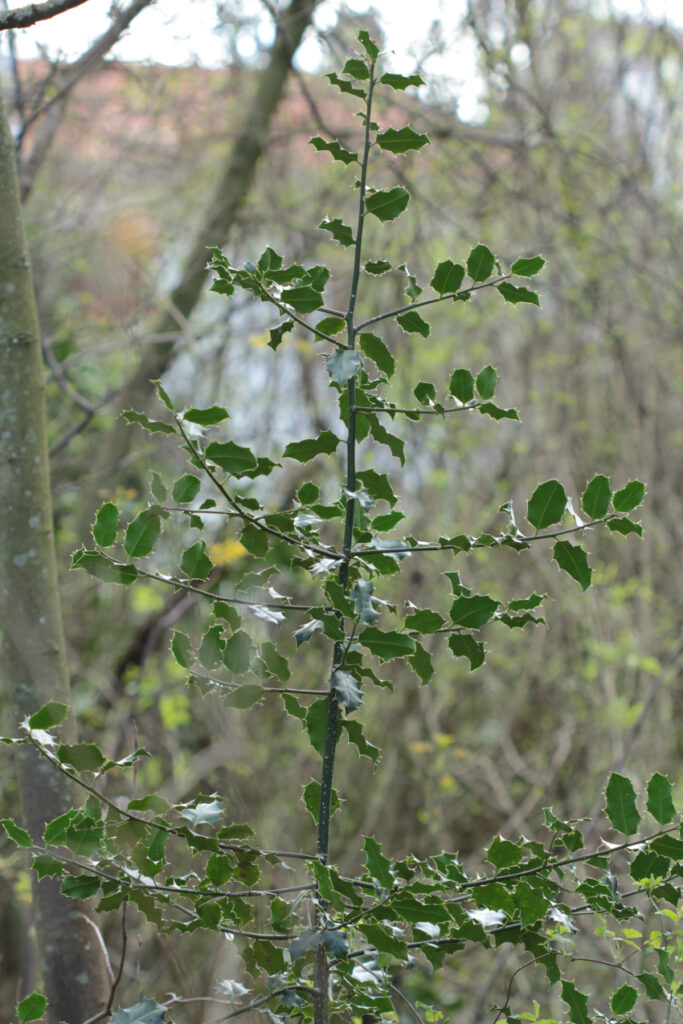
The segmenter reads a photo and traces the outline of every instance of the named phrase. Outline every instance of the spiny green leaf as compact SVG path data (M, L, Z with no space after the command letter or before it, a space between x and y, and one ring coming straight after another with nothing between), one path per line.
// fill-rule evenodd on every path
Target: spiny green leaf
M342 729L347 732L349 742L355 745L360 756L366 756L376 765L380 756L380 750L366 739L361 723L357 720L345 718L342 721Z
M216 668L220 664L225 645L222 635L222 628L220 624L215 624L206 630L202 638L197 654L200 662L204 668L210 671Z
M340 670L336 670L332 673L331 682L331 687L337 695L337 699L347 710L350 713L358 709L362 702L362 695L356 680L350 673Z
M103 764L105 760L104 756L96 743L82 742L71 745L61 744L58 748L56 755L59 761L72 766L78 771L97 771Z
M156 471L151 471L151 490L154 497L159 503L163 503L167 497L167 489L161 477Z
M339 439L332 431L326 430L320 433L317 438L306 439L288 444L283 452L283 456L301 462L306 462L320 454L333 454L339 443Z
M591 1024L591 1019L588 1013L587 1006L587 996L578 990L573 982L562 979L562 1000L570 1007L569 1020L574 1024Z
M324 755L327 721L328 698L322 698L313 702L307 710L305 717L305 724L310 743L322 759ZM337 736L341 730L341 725L339 724Z
M353 601L353 608L356 614L360 614L360 620L361 624L368 625L374 624L378 617L378 613L372 603L373 585L371 580L359 579L350 592L350 596Z
M452 395L460 401L465 403L473 399L474 395L474 379L470 370L466 369L456 369L451 375L449 388Z
M31 837L27 831L16 824L12 818L2 818L0 821L10 839L12 839L17 846L26 848L30 848L33 844Z
M152 550L161 530L161 520L158 513L149 509L145 509L136 516L128 526L124 541L124 548L130 557L142 557L148 555Z
M590 586L592 577L592 570L589 565L586 553L580 545L574 545L566 541L556 541L553 550L553 559L557 562L559 567L566 572L581 585L584 591Z
M212 442L207 446L205 454L207 458L218 466L224 471L239 478L244 472L256 468L256 458L250 449L239 445L232 441L224 442Z
M391 128L377 134L376 141L381 149L396 154L401 154L413 150L418 150L429 143L428 135L416 133L409 125L398 130Z
M385 500L392 506L396 504L397 498L393 491L386 475L378 473L372 469L364 469L356 474L357 480L371 495L376 500Z
M320 308L323 304L323 297L321 292L308 285L301 285L295 287L283 290L281 296L281 301L290 306L298 312L304 314L310 313Z
M472 249L467 260L467 272L474 282L481 282L486 280L490 276L494 266L495 258L493 254L489 248L483 244L479 244Z
M497 370L492 365L488 365L479 372L476 378L476 388L478 393L482 399L487 400L492 398L495 392L498 376Z
M597 473L588 484L582 496L581 501L583 511L592 519L602 518L607 513L612 495L609 477Z
M479 406L479 412L484 415L487 415L498 421L505 418L519 421L519 415L516 409L503 409L498 407L492 403L487 402Z
M137 412L134 410L126 410L121 413L121 417L130 423L136 423L151 433L156 433L173 434L177 432L174 426L168 424L162 421L152 420L143 413Z
M367 80L371 76L367 64L363 60L352 58L347 60L342 70L342 74L346 74L359 80Z
M472 629L478 629L491 619L501 603L487 595L475 595L470 597L465 596L456 598L452 603L450 615L453 624Z
M262 686L255 684L247 684L234 688L228 693L223 695L223 702L225 706L243 710L247 710L260 701L263 697L265 692Z
M636 807L636 794L631 780L613 771L606 788L606 800L605 811L613 827L628 837L636 832L641 819Z
M389 378L393 375L395 368L395 359L384 342L377 335L370 333L361 333L358 339L360 347L364 354L374 361L380 371Z
M522 851L520 846L499 836L493 840L486 854L486 859L498 870L515 866L522 860Z
M642 502L645 492L645 485L640 481L636 480L632 480L622 489L616 492L613 496L613 506L616 512L622 513L626 513L636 508Z
M353 377L357 374L361 364L361 358L358 352L348 349L335 349L335 351L326 356L326 365L330 378L341 385L345 384Z
M105 582L129 585L139 576L136 566L117 563L99 552L95 551L90 551L80 548L72 555L71 569L82 568L90 574Z
M365 207L367 212L371 213L383 222L394 219L405 210L410 200L410 196L407 190L399 185L391 189L377 191L365 197Z
M377 260L375 261L368 261L363 265L363 269L365 272L374 276L380 276L386 273L392 269L392 264L385 260Z
M166 1012L166 1007L158 1003L154 1000L146 998L128 1009L118 1009L111 1020L111 1024L161 1024Z
M82 900L92 897L99 890L100 884L100 880L96 877L84 875L66 877L62 882L61 890L64 895L70 898Z
M175 412L175 407L171 399L159 379L150 381L155 387L158 396L163 403L171 412Z
M527 514L527 519L537 530L541 530L562 520L567 504L567 496L561 483L554 479L540 484L534 492L528 503Z
M275 352L284 339L286 334L291 332L294 326L294 321L290 319L286 319L275 328L270 329L268 345Z
M322 933L322 940L329 954L334 957L346 957L349 952L349 946L343 932L339 929L325 929Z
M183 413L183 420L203 426L208 426L215 425L229 418L229 414L226 409L215 404L210 407L202 409L196 408L190 408Z
M340 218L336 218L332 219L326 218L318 225L319 229L330 232L335 241L336 241L345 248L354 244L354 239L352 229L347 225L342 222Z
M458 291L463 280L465 272L463 267L450 260L446 260L439 263L429 285L440 295L454 293Z
M341 92L351 94L360 97L364 99L366 95L364 90L353 86L352 83L345 79L340 78L334 71L325 75L331 84L337 87Z
M206 552L206 545L204 541L197 541L183 552L181 559L181 570L191 579L207 579L213 568L213 564L208 556Z
M338 140L327 141L318 135L309 140L316 150L330 153L334 159L348 165L359 160L357 155L343 147Z
M647 786L648 797L647 802L647 809L659 824L665 825L673 821L676 812L672 797L673 785L665 775L655 772L651 777Z
M453 634L449 637L448 644L453 654L457 657L466 657L470 663L470 672L483 665L485 658L485 649L483 643L476 640L471 634Z
M366 923L364 921L356 927L363 933L370 944L380 953L388 954L395 957L402 962L407 958L408 950L405 942L395 937L386 929L376 924Z
M92 529L93 536L97 544L103 547L107 547L115 543L119 519L119 508L112 502L106 502L100 508L97 513Z
M647 999L666 1001L668 997L663 988L658 978L654 974L647 972L642 972L636 976L643 986Z
M383 631L374 626L368 626L360 633L359 638L362 645L383 661L412 654L415 650L415 640L406 634L393 631Z
M396 319L398 323L405 332L410 334L413 333L419 334L425 338L429 336L431 330L429 325L415 310L411 310L405 313L397 315Z
M628 1013L634 1007L638 997L638 993L637 989L627 984L624 984L612 994L610 1001L612 1012L621 1015Z
M56 725L59 725L64 719L68 713L69 705L58 701L49 701L28 718L28 726L32 729L47 730Z
M511 273L516 275L525 277L534 276L539 273L542 268L545 264L545 259L539 255L531 258L519 258L511 265Z
M442 616L430 609L422 609L411 613L406 616L404 622L407 629L413 630L422 634L430 634L435 632L443 626L445 621Z
M172 493L174 501L178 504L191 503L199 492L201 485L201 481L193 474L186 473L182 475L174 484Z
M46 997L37 992L34 992L22 1000L17 1004L16 1011L20 1024L38 1020L43 1016L48 1005Z
M333 316L329 316L321 319L316 325L316 330L324 334L332 337L339 333L346 328L346 321L340 317Z
M629 518L622 518L618 519L612 519L607 522L608 531L617 533L626 536L634 533L640 537L644 536L641 524L632 522Z
M503 297L505 301L512 304L525 303L535 304L540 307L540 302L538 294L524 287L519 287L505 281L496 287L499 292Z
M222 653L222 659L225 666L234 676L242 675L249 671L253 649L251 638L244 630L238 629L226 640L224 649Z
M303 797L305 805L307 809L312 816L317 826L319 820L320 794L321 786L319 780L313 780L304 787ZM333 787L331 796L330 817L340 808L340 802L338 794Z
M188 669L191 668L194 662L194 651L189 638L184 632L174 630L172 635L171 644L171 650L175 659L181 667Z
M293 634L296 641L297 647L309 640L315 631L322 628L323 623L319 620L313 619L301 626Z
M416 642L416 651L408 657L408 661L411 667L420 680L422 685L427 684L434 674L434 669L430 655L420 642Z
M380 79L380 83L388 86L396 90L404 90L411 86L419 86L425 83L420 74L415 74L408 76L392 73L384 73Z
M367 30L363 29L359 31L357 38L372 61L376 60L379 55L379 48L372 38L370 36Z
M394 882L394 877L391 870L392 865L391 861L382 854L380 845L376 839L372 836L365 836L363 846L365 852L366 866L367 873L381 885L386 890L392 889Z

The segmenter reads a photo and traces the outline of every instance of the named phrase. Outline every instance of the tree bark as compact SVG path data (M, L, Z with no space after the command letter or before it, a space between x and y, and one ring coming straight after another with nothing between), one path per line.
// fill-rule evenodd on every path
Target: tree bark
M268 65L262 72L257 90L244 115L244 119L212 198L204 221L197 232L180 281L171 295L168 310L150 330L155 334L177 333L180 319L187 319L198 302L207 273L208 247L223 245L253 182L257 163L267 140L270 123L284 92L293 57L319 0L291 0L289 7L280 15ZM84 496L79 535L86 535L95 509L95 496L98 484L115 478L129 451L132 433L127 424L118 421L110 430L95 461L90 487ZM122 389L117 408L144 410L152 395L151 380L161 377L172 357L175 342L166 342L146 349L137 368Z
M69 682L60 611L52 522L43 367L31 268L21 214L13 141L0 91L0 658L3 691L12 694L12 713L16 724L51 699L69 702ZM48 1021L78 1024L105 1007L109 991L105 967L94 929L84 916L85 905L62 896L58 880L50 879L37 883L34 877L34 915L39 959L45 994L49 1001ZM21 747L17 766L25 825L35 840L41 838L44 824L73 805L73 795L64 778L28 747Z

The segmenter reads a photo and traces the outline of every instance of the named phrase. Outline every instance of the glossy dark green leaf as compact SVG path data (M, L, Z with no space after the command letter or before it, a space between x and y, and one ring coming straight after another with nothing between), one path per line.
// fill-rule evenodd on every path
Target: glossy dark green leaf
M247 551L256 557L260 558L264 557L268 550L269 546L269 536L258 524L247 522L240 535L240 541Z
M331 84L337 87L341 92L351 94L360 97L364 99L366 94L364 90L354 86L352 83L345 79L340 78L334 71L325 75Z
M139 513L132 521L127 528L124 541L124 548L130 557L142 557L148 555L152 550L160 534L161 528L161 520L159 514L151 510L147 509Z
M395 359L384 342L378 336L371 333L361 333L358 338L359 345L364 354L374 361L380 371L389 378L393 375L395 368Z
M430 656L427 650L423 647L421 643L416 642L416 649L414 653L408 656L408 662L413 670L420 680L422 685L428 684L434 674L434 667Z
M399 129L390 128L383 132L378 133L376 139L377 143L381 149L396 154L402 154L414 150L418 150L429 143L428 135L416 133L409 125Z
M460 596L454 600L451 606L450 616L453 624L471 629L478 629L491 619L501 603L487 595Z
M387 476L379 473L372 469L364 469L356 474L357 480L370 494L376 500L385 500L392 506L396 504L397 498L392 489Z
M354 239L352 229L347 225L342 222L340 218L336 218L332 219L326 218L318 225L318 229L328 231L337 242L345 248L354 244Z
M103 753L95 743L82 742L71 745L60 744L56 753L58 760L71 766L78 771L97 771L104 763L105 759Z
M197 652L197 657L204 668L208 670L213 670L219 666L225 646L225 642L222 635L222 628L220 624L215 624L207 629L203 636Z
M153 495L157 502L162 503L167 499L167 489L160 475L155 471L151 471L151 490Z
M362 695L356 680L350 673L340 670L336 670L332 673L331 682L331 688L337 694L337 699L347 710L350 713L358 709L362 702Z
M330 378L341 385L346 384L350 379L356 375L361 365L361 358L358 352L347 349L335 349L336 350L326 356L326 364L328 373Z
M368 626L360 633L359 638L362 645L383 661L412 654L415 650L415 641L405 633L401 633L394 631L383 631L374 626Z
M346 321L340 317L332 316L328 316L321 319L316 325L316 330L328 336L333 337L346 329Z
M648 781L647 790L648 797L647 802L647 809L659 824L666 825L673 821L676 814L676 810L672 798L673 786L668 777L656 771Z
M524 287L519 287L511 284L510 282L505 281L496 287L499 292L503 297L505 301L512 304L527 303L540 306L540 302L538 294Z
M358 929L363 933L370 944L380 953L385 953L397 958L401 961L405 960L408 954L408 950L405 942L397 938L386 929L376 924L367 923L364 921L358 925Z
M16 1011L18 1019L21 1024L38 1020L43 1016L47 1007L47 1000L45 996L37 992L33 992L32 994L23 999L17 1004Z
M135 423L142 427L151 433L163 433L167 435L177 433L175 427L162 421L152 420L144 414L131 410L127 410L121 413L121 417L130 423Z
M486 859L498 870L513 867L520 863L522 856L522 851L519 845L504 839L499 836L495 838L489 847L486 853Z
M634 834L637 830L641 819L636 807L636 794L631 780L613 771L606 788L606 797L605 812L614 828L627 836Z
M372 836L365 836L363 844L363 848L365 852L366 867L367 873L381 885L384 889L389 890L393 887L394 881L394 877L391 870L392 864L390 860L385 857L377 840Z
M649 972L642 972L636 976L643 986L647 999L666 1001L668 997L656 975Z
M240 629L235 632L227 639L222 655L222 659L225 666L233 675L241 675L247 672L250 667L253 648L251 639L245 631Z
M406 615L404 622L406 629L413 630L421 634L431 634L437 631L443 626L445 621L442 616L430 609L422 609Z
M616 512L623 513L629 512L641 504L645 494L645 486L641 481L633 480L628 483L624 488L616 492L613 496L613 506Z
M494 395L498 378L497 370L492 365L488 365L479 372L476 378L476 389L480 397L485 400L491 399Z
M193 474L185 473L174 484L172 493L174 501L178 504L182 504L192 502L199 492L201 485L201 481Z
M313 312L318 309L323 305L323 297L321 292L308 285L301 285L288 289L284 289L281 295L281 301L290 306L299 313L305 314Z
M30 848L33 844L31 837L27 831L16 824L12 818L4 818L0 820L0 825L3 826L9 838L19 847Z
M68 704L56 701L49 701L28 718L28 722L29 728L34 729L47 730L61 723L65 718L68 712L69 708Z
M411 310L403 314L397 315L396 319L398 323L405 332L409 334L418 334L425 338L429 336L431 330L429 325L415 310Z
M470 663L470 672L483 665L485 658L485 649L483 643L476 640L471 634L453 634L449 637L448 644L450 649L456 657L464 657L468 659Z
M474 395L474 378L470 370L466 369L456 369L451 375L449 387L451 394L461 402L465 403L473 399Z
M574 545L567 541L556 541L553 550L553 558L561 569L566 572L579 583L584 591L591 585L592 573L585 550L578 545Z
M223 703L227 707L232 707L237 709L246 710L252 707L257 703L262 700L265 691L262 686L255 684L245 684L234 689L222 696Z
M546 262L544 258L539 256L528 258L519 258L511 265L511 273L520 276L530 277L538 274Z
M396 90L404 90L411 86L419 86L425 83L420 74L415 74L408 76L392 73L384 73L380 79L380 83L388 86Z
M370 36L368 31L364 29L359 31L357 38L372 61L375 61L379 55L380 51L378 46L374 40Z
M624 984L611 995L610 1004L612 1012L616 1014L621 1015L628 1013L634 1007L638 997L638 993L637 989L628 984Z
M309 140L316 150L330 153L334 160L339 161L347 165L358 161L357 155L343 147L338 140L327 141L318 135Z
M505 409L498 407L492 403L487 402L479 406L479 412L483 415L487 415L496 420L506 419L510 419L519 421L519 415L516 409Z
M561 983L562 993L562 999L569 1007L569 1020L574 1024L591 1024L591 1018L588 1012L587 1005L587 996L578 990L573 982L567 981L563 979Z
M70 876L63 879L61 889L62 893L69 898L82 900L87 899L95 895L100 886L100 880L96 877L84 875Z
M339 439L332 431L324 430L317 437L289 443L283 452L284 458L291 458L301 462L306 462L320 454L330 454L334 453L339 443Z
M439 263L430 284L433 289L440 295L448 294L457 292L463 280L465 272L463 267L450 260L446 260Z
M609 478L597 473L587 485L581 499L582 510L592 519L602 518L607 513L612 495Z
M374 276L380 276L386 273L392 269L392 264L385 260L377 260L375 261L367 261L363 266L363 270L367 273Z
M364 735L362 723L355 719L344 718L341 723L343 731L347 733L349 742L355 745L360 756L364 756L369 758L376 765L380 756L380 749L368 741Z
M395 219L405 210L410 200L410 196L407 190L400 186L386 190L382 190L372 193L365 198L365 210L384 222Z
M206 552L206 545L204 541L198 541L183 551L180 565L183 572L191 579L207 579L213 568L213 564L208 556Z
M483 244L479 244L472 249L467 260L467 272L474 282L481 282L486 280L490 276L494 266L495 258L493 254L489 248Z
M554 479L544 482L538 486L529 500L527 510L527 520L538 530L542 530L561 521L566 510L567 498L564 488L560 482Z
M312 816L317 826L319 820L320 794L321 786L319 780L313 780L304 787L303 795L304 803L307 809ZM341 807L338 793L333 788L331 796L330 813L332 815Z
M229 414L225 408L214 404L214 405L208 408L201 409L197 408L191 408L184 412L183 417L183 421L194 423L204 427L215 425L229 418Z
M365 61L355 58L351 58L346 61L341 72L362 81L369 79L370 72Z
M112 502L105 502L99 509L92 527L93 536L97 544L104 548L110 546L115 543L119 520L119 508Z
M322 759L324 754L327 723L327 718L328 698L322 698L313 702L306 711L305 720L305 727L311 744ZM341 729L339 724L338 735Z
M343 932L339 929L325 929L322 933L323 943L331 956L345 958L349 952L348 942Z
M253 469L256 465L256 458L250 449L239 445L232 441L226 442L212 442L207 446L205 454L208 459L224 471L234 476L239 477L246 471Z
M371 524L372 530L381 532L392 530L397 524L406 518L404 513L396 510L386 514L377 516L372 520Z
M80 548L72 556L71 569L81 568L104 582L130 585L139 576L136 566L117 563L97 551L90 551Z
M286 334L291 332L294 326L294 321L291 319L286 319L276 327L269 330L269 338L268 345L274 352L280 346Z
M515 899L519 908L522 927L527 927L535 924L544 919L549 907L549 899L526 882L519 882L515 889Z
M641 524L632 522L629 518L621 518L619 519L610 519L607 523L607 527L610 532L617 533L623 536L627 536L631 534L635 534L640 537L644 536Z

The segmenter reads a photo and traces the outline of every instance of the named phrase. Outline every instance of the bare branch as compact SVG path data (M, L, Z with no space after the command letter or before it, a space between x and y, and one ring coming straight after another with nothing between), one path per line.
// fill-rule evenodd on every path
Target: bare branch
M0 30L17 29L24 29L84 4L88 0L47 0L41 4L30 4L17 9L0 12Z

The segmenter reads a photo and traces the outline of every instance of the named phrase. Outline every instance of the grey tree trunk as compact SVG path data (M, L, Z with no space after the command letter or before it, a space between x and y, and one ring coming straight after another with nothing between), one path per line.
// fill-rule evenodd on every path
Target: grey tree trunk
M178 332L178 314L187 320L198 301L207 273L208 247L223 245L253 182L257 163L267 141L270 123L284 92L294 56L319 0L291 0L289 7L279 15L276 36L270 52L270 61L261 73L257 90L244 112L244 119L208 207L204 221L199 226L180 281L170 297L169 309L151 329L155 335ZM95 461L91 485L81 504L79 536L85 536L95 511L96 491L102 480L114 480L128 453L133 433L125 422L117 421L112 426ZM145 409L153 393L150 381L161 376L172 358L174 343L169 342L147 347L134 373L124 386L118 401L119 409Z
M52 522L43 369L32 276L21 211L13 142L0 89L0 669L2 691L13 695L11 712L16 724L51 699L69 702L69 682L61 620ZM79 1024L105 1007L110 989L96 931L86 918L87 906L62 896L56 880L34 880L34 916L42 981L49 1004L48 1021ZM73 795L65 778L23 746L17 764L25 826L34 838L41 838L44 824L73 805Z

